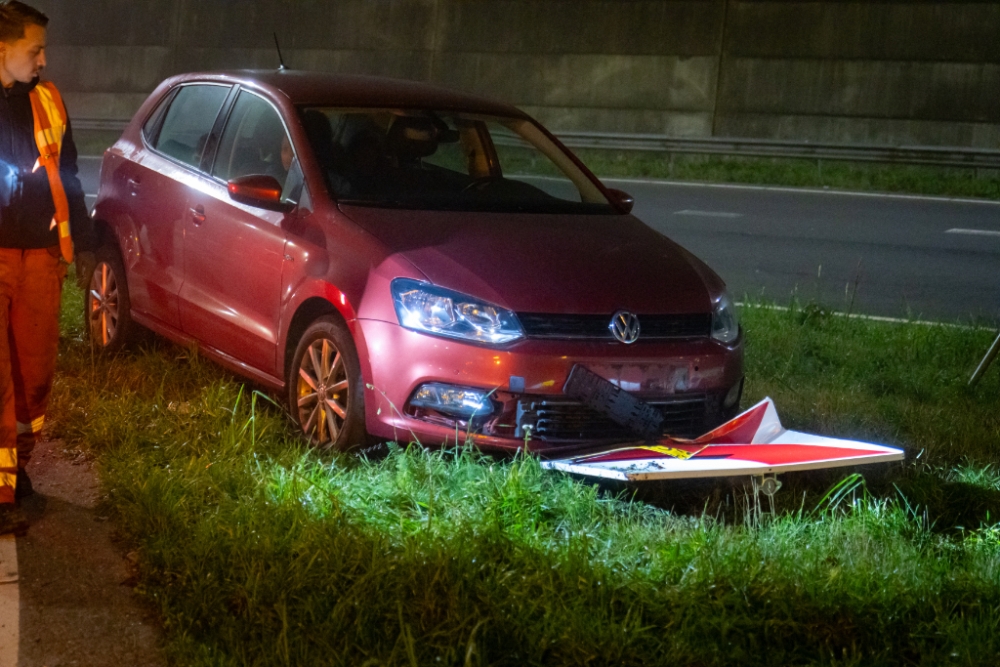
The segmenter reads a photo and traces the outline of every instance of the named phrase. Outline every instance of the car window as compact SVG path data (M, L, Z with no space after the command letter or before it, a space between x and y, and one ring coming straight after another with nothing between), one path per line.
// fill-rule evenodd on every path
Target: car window
M431 110L345 109L311 107L300 109L300 117L331 194L340 200L369 205L419 209L468 210L551 213L612 213L610 203L590 177L533 122L519 118L492 117L469 113Z
M178 91L166 112L162 125L153 147L157 150L184 163L195 167L199 165L206 142L224 101L230 90L230 86L212 85L186 85Z
M501 173L505 178L525 183L543 191L551 197L570 201L583 202L584 194L550 158L540 151L538 147L512 128L500 123L487 123Z
M169 107L174 95L177 91L176 87L163 97L153 113L148 118L144 124L142 130L143 137L151 145L155 145L166 111Z
M214 176L226 181L249 175L272 175L284 187L289 180L301 179L290 140L275 108L262 98L246 91L241 91L234 105L221 138L212 172ZM293 178L288 178L291 170Z

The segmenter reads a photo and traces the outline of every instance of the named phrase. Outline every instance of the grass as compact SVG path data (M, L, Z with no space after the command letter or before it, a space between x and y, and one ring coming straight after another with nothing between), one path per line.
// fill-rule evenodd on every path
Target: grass
M989 330L872 322L835 316L818 307L746 308L748 403L769 393L789 426L904 445L922 455L878 478L847 474L787 479L773 507L739 487L659 488L650 503L542 470L533 459L493 460L466 448L430 452L414 447L391 447L387 455L373 460L314 452L295 438L282 411L251 387L186 350L158 341L112 360L94 359L80 335L79 292L67 285L63 345L51 413L57 435L97 456L109 506L125 539L139 552L139 592L158 608L167 631L167 650L176 665L990 665L1000 653L1000 431L995 411L1000 369L992 368L974 392L964 382L994 335ZM681 503L708 510L670 511Z
M74 142L80 156L101 156L105 150L113 144L121 135L121 131L105 130L80 130L74 129L73 134Z
M787 311L750 305L744 309L748 334L747 364L748 392L754 396L781 396L780 409L786 420L824 432L848 432L873 441L908 446L945 466L969 459L985 465L997 460L1000 431L1000 415L993 408L998 389L997 370L993 369L974 390L967 387L969 377L996 333L984 328L884 323L839 315L819 306L793 304Z
M594 173L603 178L649 178L772 185L960 197L1000 199L1000 174L997 170L887 164L807 159L775 158L727 157L696 155L671 155L665 153L595 149L580 149L574 151Z

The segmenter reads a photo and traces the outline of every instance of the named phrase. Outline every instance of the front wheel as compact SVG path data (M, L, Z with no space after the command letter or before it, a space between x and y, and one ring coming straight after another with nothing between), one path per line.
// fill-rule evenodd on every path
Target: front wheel
M123 264L115 248L103 245L95 254L96 264L95 269L89 280L84 302L87 333L92 345L100 352L106 354L113 354L123 348L133 339L137 325L131 320L129 294Z
M348 330L340 321L332 317L322 317L309 326L300 339L290 366L288 379L289 405L294 419L312 444L319 447L345 451L364 445L367 440L365 428L364 391L357 354Z

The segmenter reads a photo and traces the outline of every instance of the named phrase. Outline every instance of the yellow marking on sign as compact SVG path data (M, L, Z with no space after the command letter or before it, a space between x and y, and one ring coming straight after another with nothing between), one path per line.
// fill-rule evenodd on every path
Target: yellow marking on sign
M639 448L641 449L654 452L682 460L686 460L692 457L694 453L672 447L658 446L643 446Z
M687 460L695 456L708 448L708 444L693 452L681 449L659 445L647 445L635 444L627 446L578 457L573 460L574 463L584 463L588 460L613 454L619 452L637 449L653 452L674 458L680 460Z

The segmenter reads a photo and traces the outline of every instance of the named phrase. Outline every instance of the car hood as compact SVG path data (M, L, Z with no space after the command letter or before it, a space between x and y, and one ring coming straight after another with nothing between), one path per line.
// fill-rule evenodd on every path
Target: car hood
M629 215L567 215L429 211L413 211L342 205L342 212L383 243L390 254L400 254L434 284L478 297L519 312L592 314L607 314L623 309L638 313L693 313L710 311L710 284L721 290L721 281L706 266L681 247Z

